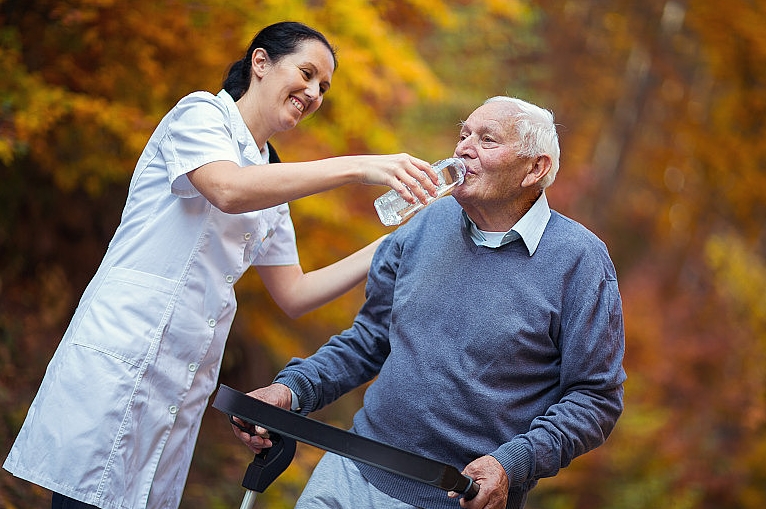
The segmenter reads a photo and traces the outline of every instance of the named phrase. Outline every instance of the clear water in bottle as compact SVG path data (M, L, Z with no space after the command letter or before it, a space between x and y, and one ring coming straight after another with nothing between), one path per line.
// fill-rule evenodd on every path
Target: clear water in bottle
M381 221L386 226L399 225L424 207L437 199L450 193L452 189L463 182L466 171L463 161L459 158L450 158L432 163L432 167L436 172L438 177L437 188L437 197L429 196L425 204L419 201L411 204L402 198L393 188L375 200L374 205Z

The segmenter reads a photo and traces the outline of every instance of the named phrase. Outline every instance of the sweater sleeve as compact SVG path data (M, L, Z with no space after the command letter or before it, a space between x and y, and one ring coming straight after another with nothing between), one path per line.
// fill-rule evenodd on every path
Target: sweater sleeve
M624 333L621 302L616 278L608 274L592 289L577 292L575 303L562 319L558 341L561 354L560 388L563 396L557 403L550 406L545 414L534 419L528 432L516 436L491 453L505 468L512 486L516 486L545 477L553 476L576 457L598 447L607 439L622 412L623 383L625 375L622 365L624 349Z
M396 236L392 233L383 242L374 255L366 287L366 301L349 329L333 337L311 356L305 359L293 358L273 381L286 385L298 394L303 414L315 411L336 400L344 394L373 379L379 372L390 351L388 336L396 273L401 251L395 240Z

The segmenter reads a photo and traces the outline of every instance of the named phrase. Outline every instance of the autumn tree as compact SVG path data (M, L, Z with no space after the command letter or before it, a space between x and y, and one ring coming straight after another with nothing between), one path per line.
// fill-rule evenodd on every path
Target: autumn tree
M551 191L574 215L605 237L617 265L626 314L628 380L625 415L606 447L584 458L538 492L540 507L693 507L697 508L762 507L765 501L764 469L752 459L764 451L763 299L759 290L763 271L763 150L764 44L755 34L765 21L763 9L748 1L734 1L725 6L707 1L534 2L544 14L545 52L540 55L551 74L563 135L564 153L570 154L560 177L573 173Z
M766 325L764 241L764 129L766 46L759 32L766 23L765 8L752 1L672 0L554 0L252 1L0 0L0 403L0 438L7 450L84 286L92 275L117 224L133 165L156 122L181 96L198 89L217 91L229 63L239 58L257 28L281 19L297 19L321 29L338 48L340 64L323 108L295 130L272 139L284 160L299 160L345 153L406 151L433 160L452 154L459 123L485 98L506 93L528 99L555 111L562 145L562 169L548 196L553 207L588 226L606 241L616 265L624 304L627 339L626 410L606 445L578 459L555 478L543 480L530 498L529 509L641 509L667 505L680 508L760 508L766 504L766 424ZM290 356L308 354L332 333L348 325L361 301L361 289L297 321L290 321L275 307L254 274L239 283L240 308L224 361L221 380L242 388L266 383ZM333 261L383 233L370 204L384 188L351 186L291 203L303 264L309 269ZM248 452L232 439L226 420L211 412L205 419L183 507L230 507L238 503ZM291 507L320 452L303 447L293 465L258 502L269 507ZM27 507L46 503L43 491L4 475L0 477L0 506ZM344 426L360 401L355 393L320 414L327 421Z

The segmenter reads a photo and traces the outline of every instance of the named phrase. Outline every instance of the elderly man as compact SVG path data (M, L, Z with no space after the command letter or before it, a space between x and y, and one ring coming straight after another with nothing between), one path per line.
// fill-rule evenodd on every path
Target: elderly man
M268 387L253 391L250 395L277 405L307 413L323 407L350 390L374 379L365 392L364 404L354 417L353 432L462 468L481 486L477 497L469 500L327 452L318 465L298 502L297 508L523 508L529 491L541 477L553 476L576 457L603 444L622 412L624 334L621 302L615 271L604 243L580 224L550 209L544 189L554 181L559 163L559 145L552 113L516 98L498 97L487 100L463 122L454 155L464 160L469 172L450 197L436 201L387 237L375 255L367 282L367 299L350 329L334 337L308 359L293 359ZM266 437L234 431L255 452L271 443Z

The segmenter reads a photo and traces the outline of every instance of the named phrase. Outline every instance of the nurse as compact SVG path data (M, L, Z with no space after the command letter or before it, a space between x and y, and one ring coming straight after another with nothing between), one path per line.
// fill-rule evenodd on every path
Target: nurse
M120 224L96 273L84 293L49 367L3 468L53 492L52 508L177 508L180 502L204 408L217 383L220 364L236 308L234 284L253 265L278 306L295 318L343 294L365 278L377 241L344 259L314 272L302 272L287 201L352 183L389 185L412 203L435 193L436 176L427 162L408 155L349 156L294 163L280 163L268 141L273 134L291 129L321 106L337 64L334 49L322 34L302 24L286 21L266 27L256 35L243 58L233 64L220 93L196 92L182 98L158 125L137 163Z

